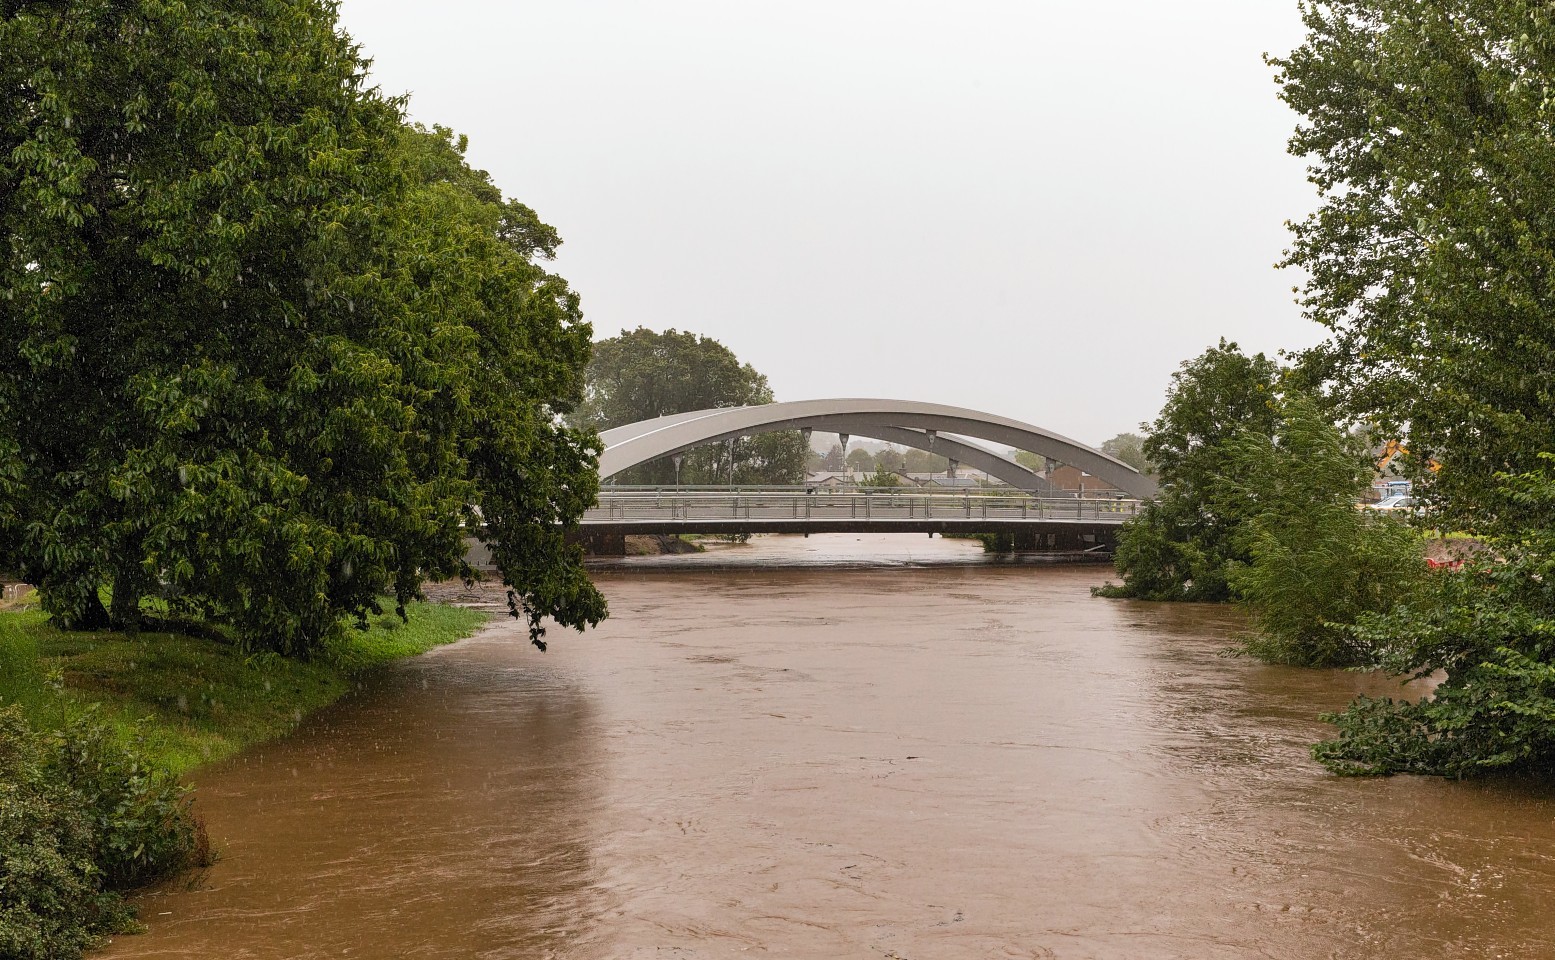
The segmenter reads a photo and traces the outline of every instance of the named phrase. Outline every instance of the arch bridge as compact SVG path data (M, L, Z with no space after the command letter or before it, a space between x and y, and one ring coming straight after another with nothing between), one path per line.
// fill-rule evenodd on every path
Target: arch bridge
M919 532L1014 532L1101 542L1099 535L1116 527L1157 491L1155 482L1112 456L1054 432L1015 419L964 408L914 401L851 398L812 400L704 410L666 416L605 430L598 471L606 482L597 505L582 518L585 531L592 534L910 531ZM666 490L611 489L608 479L630 468L705 445L765 433L792 430L839 433L845 445L855 435L930 451L998 478L1010 487L934 493L900 489L833 493L801 488ZM988 441L1073 466L1105 482L1124 495L1092 498L1052 490L1045 479L1013 460L959 438Z

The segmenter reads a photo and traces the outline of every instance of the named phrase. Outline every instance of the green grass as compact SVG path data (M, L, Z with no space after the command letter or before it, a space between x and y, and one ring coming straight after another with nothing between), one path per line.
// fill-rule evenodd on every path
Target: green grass
M18 702L36 726L55 727L72 713L94 708L126 743L135 743L146 760L180 774L291 731L308 713L335 701L352 688L356 674L470 635L488 618L484 612L420 602L407 608L408 623L389 612L370 619L367 631L348 630L346 638L310 661L294 661L271 654L246 655L226 644L167 633L75 633L55 629L40 611L24 609L0 610L0 705Z

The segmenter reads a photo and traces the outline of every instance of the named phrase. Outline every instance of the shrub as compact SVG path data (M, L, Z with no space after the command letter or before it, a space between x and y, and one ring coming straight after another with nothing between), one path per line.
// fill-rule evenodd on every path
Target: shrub
M1501 770L1547 770L1555 761L1555 528L1546 524L1555 508L1555 473L1545 472L1504 478L1498 494L1503 512L1518 512L1536 522L1517 540L1504 540L1465 563L1462 572L1439 571L1430 577L1432 588L1416 601L1401 604L1388 615L1362 617L1356 631L1379 655L1382 667L1393 674L1417 678L1446 674L1430 696L1415 702L1360 697L1343 712L1323 717L1338 726L1336 737L1313 748L1316 759L1341 774L1419 773L1461 777Z
M1228 485L1227 493L1252 505L1242 535L1247 561L1230 565L1231 587L1250 609L1258 633L1246 642L1246 652L1268 662L1314 667L1358 666L1372 662L1376 654L1352 627L1364 614L1386 613L1416 590L1426 571L1420 538L1405 522L1354 506L1372 473L1363 442L1332 424L1311 398L1289 390L1276 401L1281 421L1272 436L1247 431L1232 447L1240 480Z
M131 918L117 897L103 890L103 873L95 864L96 832L92 810L79 793L55 776L54 744L30 728L16 706L0 709L0 956L22 960L73 957L94 944L102 934L122 928Z
M188 864L205 843L188 809L182 788L171 775L151 770L132 750L119 744L91 712L72 718L58 731L40 732L28 724L18 706L0 707L0 957L33 960L77 958L106 934L127 928L133 915L114 891L161 876Z
M92 818L96 836L95 861L108 886L117 889L130 888L178 871L189 864L194 850L205 845L187 803L186 790L172 773L147 763L134 748L120 745L110 728L96 720L95 712L74 719L54 738L57 775L81 796Z

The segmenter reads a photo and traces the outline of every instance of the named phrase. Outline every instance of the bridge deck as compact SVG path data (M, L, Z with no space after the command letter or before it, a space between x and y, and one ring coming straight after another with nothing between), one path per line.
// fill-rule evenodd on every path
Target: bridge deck
M583 515L583 530L629 534L700 532L707 533L816 532L987 532L1041 531L1118 526L1137 512L1139 501L1089 498L1042 498L1006 493L873 490L856 492L805 491L799 489L725 492L656 490L616 492L608 489L600 494L598 505Z

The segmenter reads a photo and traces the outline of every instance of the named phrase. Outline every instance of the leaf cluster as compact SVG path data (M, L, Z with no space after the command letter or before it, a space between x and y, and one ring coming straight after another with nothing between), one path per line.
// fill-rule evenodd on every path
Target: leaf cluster
M117 745L111 735L88 714L74 718L59 732L41 732L28 725L17 706L0 707L0 897L0 956L38 960L78 957L107 934L127 928L133 916L115 890L183 868L199 848L197 831L181 787L171 775L150 770L133 752Z

